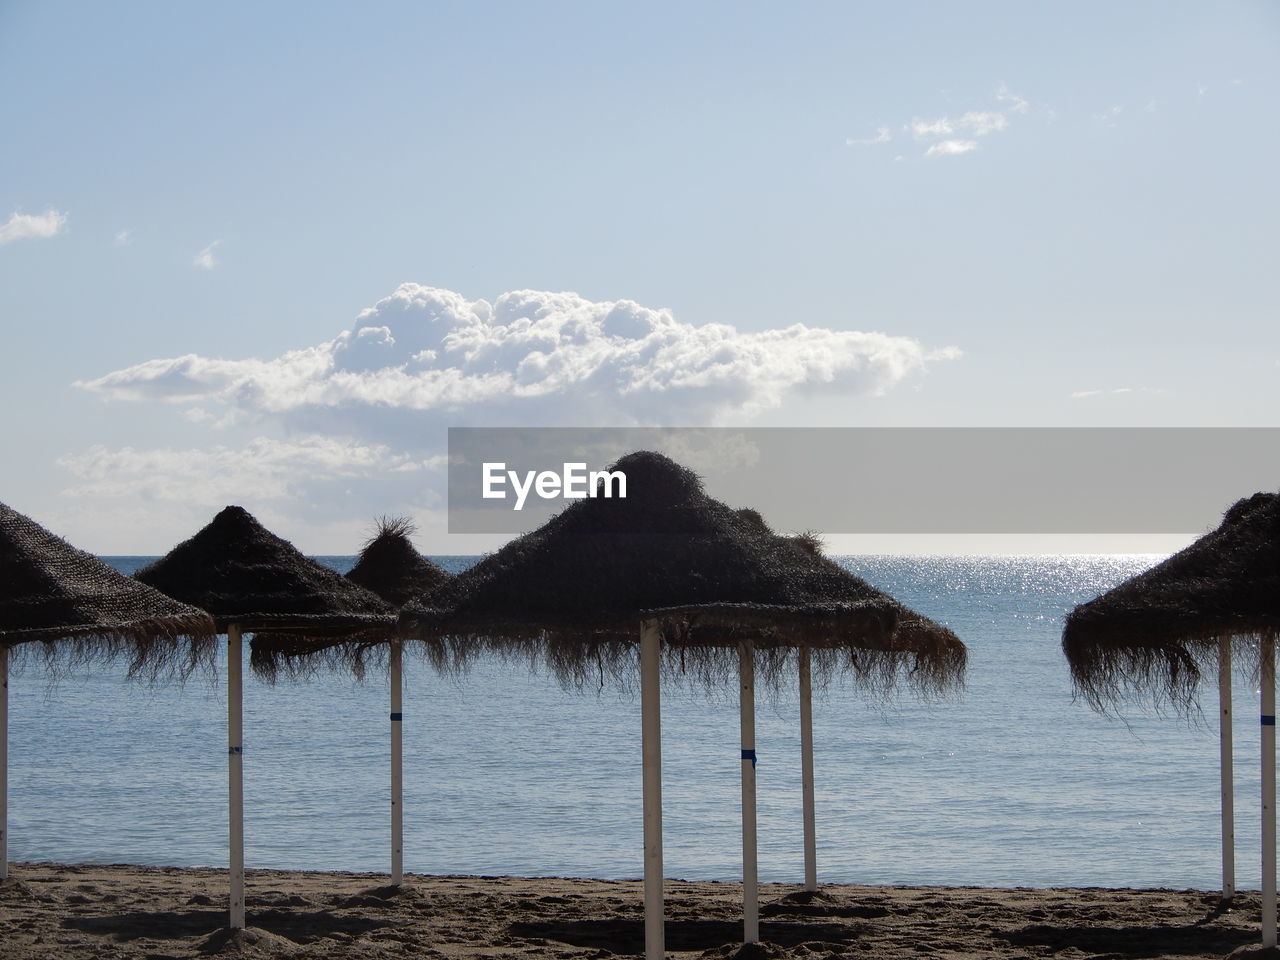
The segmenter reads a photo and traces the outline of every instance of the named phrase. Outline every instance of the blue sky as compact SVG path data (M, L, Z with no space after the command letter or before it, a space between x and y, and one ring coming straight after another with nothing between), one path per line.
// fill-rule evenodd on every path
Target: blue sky
M442 537L440 457L448 424L548 425L1274 426L1280 403L1276 260L1280 8L1271 3L425 4L102 4L0 2L0 319L3 323L4 500L85 547L103 553L160 553L230 502L241 503L308 552L352 553L376 513L414 513L427 549L469 549Z

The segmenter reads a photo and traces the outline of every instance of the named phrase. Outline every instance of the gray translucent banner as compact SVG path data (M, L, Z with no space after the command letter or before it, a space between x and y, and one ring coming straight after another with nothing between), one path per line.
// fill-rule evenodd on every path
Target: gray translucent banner
M1213 528L1231 502L1255 492L1280 488L1280 428L450 428L449 433L449 533L520 533L533 529L574 501L559 495L543 498L527 477L545 472L541 492L550 493L568 477L570 489L582 493L588 471L602 471L624 454L638 450L660 451L700 475L709 494L735 507L754 507L778 532L980 534L1189 534ZM519 485L527 489L522 509L516 510ZM490 498L483 497L487 463Z

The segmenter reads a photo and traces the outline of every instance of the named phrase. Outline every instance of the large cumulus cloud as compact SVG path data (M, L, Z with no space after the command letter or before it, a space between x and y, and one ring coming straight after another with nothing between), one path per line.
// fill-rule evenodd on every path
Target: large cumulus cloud
M180 404L192 428L181 447L148 445L144 436L125 448L96 447L66 456L59 462L73 480L64 493L80 527L92 530L100 517L113 517L108 550L118 550L119 520L129 517L159 538L128 549L165 549L172 538L187 535L223 503L238 502L287 530L303 531L304 550L350 552L357 527L375 513L412 513L433 540L443 528L445 426L696 426L748 422L754 413L783 404L788 394L828 389L854 395L879 395L924 370L930 358L955 356L953 347L930 353L913 338L800 324L749 333L723 323L696 325L630 301L593 302L573 293L516 291L489 302L415 284L406 284L359 315L352 327L329 340L267 359L190 356L147 360L78 385L108 400Z
M721 323L695 325L675 319L671 312L624 300L595 302L572 293L518 291L505 294L492 303L417 284L406 284L359 315L353 328L326 342L269 359L218 359L195 355L146 361L79 385L109 398L225 405L236 417L278 416L316 426L311 413L344 411L364 422L397 411L467 422L611 424L720 423L780 405L789 391L825 389L878 396L924 368L929 357L955 355L949 348L931 355L914 338L796 324L752 333Z

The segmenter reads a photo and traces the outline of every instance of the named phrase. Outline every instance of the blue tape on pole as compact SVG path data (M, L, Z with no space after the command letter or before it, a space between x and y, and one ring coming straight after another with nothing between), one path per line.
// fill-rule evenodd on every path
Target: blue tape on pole
M244 748L240 746L230 746L228 752L233 755L236 754L242 754Z
M390 721L402 721L402 713L396 712L392 712L390 715Z
M1260 719L1263 726L1275 726L1275 715L1261 715Z
M754 769L756 768L757 762L756 753L754 749L742 749L741 754L741 760L750 760Z

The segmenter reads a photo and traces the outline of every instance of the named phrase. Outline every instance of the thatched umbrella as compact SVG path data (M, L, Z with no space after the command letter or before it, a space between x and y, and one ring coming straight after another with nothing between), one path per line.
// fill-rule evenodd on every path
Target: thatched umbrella
M913 616L896 601L788 538L775 536L759 521L708 497L696 476L659 454L644 452L627 455L609 469L627 475L625 499L588 498L575 503L533 533L526 534L401 611L401 630L460 656L478 648L540 652L561 676L570 679L633 669L639 621L645 838L646 954L654 960L662 954L662 864L660 770L659 675L664 639L668 670L694 670L710 681L738 674L741 694L744 849L745 940L758 940L754 862L754 678L758 657L768 679L776 680L799 649L811 648L820 670L846 670L860 686L888 690L902 673L920 688L941 689L959 680L965 661L964 646L944 630L916 637L894 631Z
M812 712L811 650L808 644L801 644L798 655L798 676L801 743L802 797L804 831L805 891L818 890L816 860L816 824L813 755ZM895 630L895 638L909 648L954 650L963 658L965 649L954 633L947 628L899 604L898 624ZM839 577L855 578L824 555L820 538L812 533L803 533L790 538L791 542L829 568ZM763 534L773 533L759 512L749 508L737 510L737 515ZM864 583L853 590L866 589Z
M384 518L380 521L374 537L366 544L353 568L346 574L348 578L371 590L397 608L440 585L452 576L419 553L409 539L416 528L408 518ZM399 886L403 881L403 833L402 642L398 637L391 640L389 649L391 748L392 865L392 885Z
M124 576L95 557L73 547L26 516L0 502L0 762L0 879L7 878L7 748L9 647L39 642L48 657L58 648L66 648L74 660L127 656L131 671L154 670L186 654L191 664L206 655L215 635L214 624L206 613Z
M818 889L816 861L816 825L814 785L811 676L811 652L807 643L799 649L799 680L805 867L804 889L812 892ZM966 648L951 630L901 605L894 638L907 648L936 649L953 652L963 665ZM811 534L802 534L791 538L796 545L846 576L851 576L822 553L820 539ZM763 528L768 529L763 520L753 511L738 511L753 514Z
M379 520L375 534L365 545L352 569L346 574L348 578L372 591L397 608L432 590L451 577L449 573L419 553L409 539L417 530L411 519L400 517L384 517Z
M265 679L274 681L281 672L291 675L307 674L322 664L348 667L358 676L362 676L370 650L386 646L395 651L398 638L380 619L372 629L334 634L323 630L312 632L299 628L284 632L271 629L258 630L250 643L252 668ZM452 575L418 553L410 539L416 528L410 519L399 517L383 517L378 520L374 534L364 545L354 565L345 575L346 579L375 594L395 609L437 587Z
M138 580L211 612L218 630L227 635L230 870L231 875L230 928L244 928L242 716L242 632L269 631L274 635L336 638L364 631L387 630L393 610L377 596L309 558L265 528L240 506L227 506L198 534L174 547L167 555L134 573Z
M251 639L251 663L256 672L273 681L280 670L302 674L317 657L327 656L331 662L346 663L360 676L364 671L364 656L372 646L387 646L390 689L391 761L391 873L393 887L403 884L403 832L402 641L398 636L366 635L344 640L283 637L263 633ZM364 546L354 566L344 576L398 608L411 599L437 587L451 575L419 553L410 540L416 526L407 518L381 517L373 536Z
M1072 611L1066 619L1062 643L1077 690L1098 710L1107 711L1128 695L1146 693L1180 708L1192 708L1203 668L1217 657L1221 718L1220 753L1223 793L1223 898L1229 900L1234 891L1231 805L1230 669L1233 650L1257 662L1261 683L1263 831L1263 946L1276 946L1274 718L1274 642L1280 627L1280 494L1258 493L1231 506L1219 527L1161 563Z

